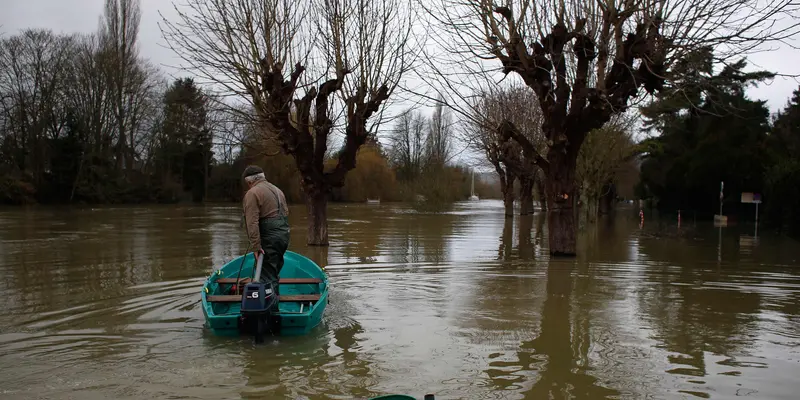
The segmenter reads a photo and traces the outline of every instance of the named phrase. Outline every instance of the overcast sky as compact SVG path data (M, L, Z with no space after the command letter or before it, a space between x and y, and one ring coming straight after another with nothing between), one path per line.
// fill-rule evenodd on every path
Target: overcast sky
M19 30L30 27L51 29L57 33L84 32L92 32L96 30L103 7L103 0L0 0L0 33L4 36L17 33ZM160 13L169 19L175 15L171 0L141 0L142 14L139 39L141 55L162 66L165 71L169 73L168 65L176 65L179 61L172 51L166 48L158 24L161 19ZM756 54L748 58L752 68L762 68L786 74L800 74L800 52L787 47L772 52ZM767 100L772 111L776 111L784 106L789 97L800 81L790 78L777 78L772 82L750 90L750 97Z

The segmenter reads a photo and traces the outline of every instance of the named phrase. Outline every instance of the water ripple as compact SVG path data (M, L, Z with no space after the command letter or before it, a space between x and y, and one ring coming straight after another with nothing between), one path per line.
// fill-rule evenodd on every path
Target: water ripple
M800 371L800 279L792 261L800 258L796 243L765 236L747 250L738 246L739 232L696 227L677 235L671 228L655 229L652 218L640 229L635 211L622 210L613 224L601 223L582 232L577 259L549 260L545 220L539 215L506 219L500 202L460 203L445 211L420 211L404 205L331 205L330 248L304 247L306 221L302 207L291 210L292 248L325 266L331 283L331 300L320 328L303 337L272 339L260 347L247 338L219 338L204 330L198 290L211 270L246 251L246 240L241 229L239 206L111 207L54 212L47 209L0 211L0 271L3 275L0 328L0 398L184 398L191 399L246 398L336 399L367 398L387 393L436 394L437 398L512 399L575 397L588 399L794 397L793 379Z

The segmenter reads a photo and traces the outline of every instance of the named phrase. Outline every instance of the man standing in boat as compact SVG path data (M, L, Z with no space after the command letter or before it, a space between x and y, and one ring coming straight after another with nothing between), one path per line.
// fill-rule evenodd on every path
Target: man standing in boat
M279 188L267 181L262 168L252 165L244 170L243 177L248 189L244 196L243 207L246 229L250 243L256 258L263 256L261 282L271 282L277 296L279 294L279 275L284 263L284 255L288 247L290 236L290 230L287 217L289 212L284 194Z

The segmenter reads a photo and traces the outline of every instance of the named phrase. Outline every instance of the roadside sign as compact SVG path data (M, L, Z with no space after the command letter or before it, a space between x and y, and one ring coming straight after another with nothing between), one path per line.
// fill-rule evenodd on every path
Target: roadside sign
M761 202L761 193L743 192L741 195L741 203L746 203L755 204L755 213L756 231L757 233L758 219L758 207Z
M747 192L743 192L741 195L741 203L754 203L756 204L761 203L761 195L758 193Z

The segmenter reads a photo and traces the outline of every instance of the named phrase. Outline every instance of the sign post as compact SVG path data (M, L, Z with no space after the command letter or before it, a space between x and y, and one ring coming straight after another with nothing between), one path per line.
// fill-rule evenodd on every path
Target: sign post
M723 209L724 187L724 181L720 182L719 205L719 214L714 216L715 227L716 225L723 226L727 226L727 218L723 214Z
M758 223L758 209L759 205L761 202L761 198L760 194L754 194L754 201L753 201L756 205L756 211L755 218L756 226Z
M746 203L755 204L755 236L757 236L758 220L758 209L761 202L761 196L759 193L743 192L741 195L741 203Z

